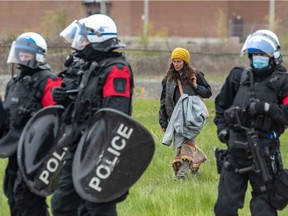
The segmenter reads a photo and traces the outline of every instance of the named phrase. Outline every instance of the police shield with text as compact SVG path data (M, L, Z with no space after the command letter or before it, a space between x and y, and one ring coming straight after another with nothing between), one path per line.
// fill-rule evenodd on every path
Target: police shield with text
M47 196L53 193L58 185L61 171L68 148L64 148L57 145L58 140L62 134L61 120L61 116L64 110L62 106L55 106L46 107L40 110L29 120L24 129L19 141L18 152L18 163L24 178L31 191L40 196Z
M278 37L273 32L263 29L255 32L248 36L242 49L241 54L247 53L251 68L236 67L232 69L225 81L220 92L215 99L215 109L216 113L214 121L217 127L218 137L221 142L227 144L227 150L221 150L217 149L215 153L217 160L220 176L218 188L218 196L214 208L215 216L225 216L238 215L238 210L243 208L248 183L250 183L252 190L252 198L250 202L250 207L251 215L256 216L268 215L271 216L277 216L277 210L283 209L288 203L288 190L287 171L283 167L280 149L280 137L283 133L288 122L288 74L286 68L281 65L282 59Z
M154 153L154 142L152 137L148 131L140 124L127 115L113 109L104 108L99 110L90 122L78 145L73 162L73 180L76 190L83 199L93 202L106 202L114 200L124 194L138 179L144 172L151 160Z

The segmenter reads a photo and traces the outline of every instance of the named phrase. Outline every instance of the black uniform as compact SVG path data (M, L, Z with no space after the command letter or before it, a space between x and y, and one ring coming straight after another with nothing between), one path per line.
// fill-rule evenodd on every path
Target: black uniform
M5 98L3 105L6 111L9 115L9 126L6 133L2 137L0 141L1 144L8 144L12 147L7 153L7 157L9 157L8 164L5 172L4 187L4 193L8 198L11 214L13 216L44 216L49 215L46 202L46 198L38 196L31 192L24 180L19 168L17 161L17 151L18 141L25 125L34 113L43 107L54 104L51 93L50 88L59 85L56 75L49 70L35 69L28 69L27 66L25 73L23 72L18 76L13 77L9 82L6 89Z
M245 130L241 129L240 126L248 128L254 127L259 136L261 151L271 179L273 180L281 168L282 170L279 138L288 123L288 106L286 101L283 105L283 99L288 97L288 75L284 66L278 65L269 70L260 72L255 71L238 67L232 69L215 101L215 105L216 115L214 121L217 127L218 134L225 129L229 130L228 150L221 173L218 191L218 197L214 209L215 215L224 216L238 215L238 209L243 207L246 190L249 182L252 188L252 199L250 203L251 214L254 216L270 215L268 216L277 215L277 210L270 205L269 200L269 190L271 190L272 185L271 181L264 181L261 175L252 170L239 173L239 170L252 167L253 163L251 151L249 147ZM270 104L268 111L251 116L249 109L250 101L262 101ZM236 112L239 116L240 124L236 122L235 115L230 119L231 110L235 111L235 107L241 108Z
M74 102L69 105L66 110L66 120L71 119L71 124L76 125L77 131L73 131L75 135L72 145L77 145L81 136L81 131L85 129L89 120L97 110L104 107L118 110L129 115L132 113L132 97L134 85L132 71L124 56L120 53L109 51L90 59L83 64L83 73L82 78L79 84L78 93ZM70 156L65 163L62 171L60 183L51 200L52 210L54 216L93 215L117 215L116 208L116 204L126 198L128 192L115 200L104 203L96 203L85 201L79 197L74 188L72 178L72 172L73 150Z

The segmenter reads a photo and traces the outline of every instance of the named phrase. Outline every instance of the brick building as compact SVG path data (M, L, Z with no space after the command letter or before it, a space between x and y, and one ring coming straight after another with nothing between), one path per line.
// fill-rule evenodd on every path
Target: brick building
M160 31L165 28L168 30L168 36L175 37L217 37L240 36L246 35L252 31L259 28L269 28L270 0L254 1L239 1L231 0L221 1L217 0L211 1L163 1L149 0L149 6L148 23L152 24L154 32ZM143 21L142 16L144 13L144 1L111 1L112 6L110 12L111 16L116 20L119 27L121 35L128 35L137 36L143 29ZM287 20L288 1L275 0L274 4L274 8L275 19L279 25L285 20Z
M212 1L174 1L152 0L133 0L129 1L119 0L102 0L106 1L105 10L116 22L120 36L138 36L143 34L145 21L149 26L149 35L165 34L169 37L213 38L236 36L244 36L256 29L269 27L270 8L270 3L274 1L275 7L274 13L277 30L286 29L286 25L285 20L288 20L288 2L279 0L247 1L238 1L234 0L220 1L216 0ZM86 8L82 1L0 1L0 38L16 35L25 31L35 31L44 34L45 36L58 35L63 28L72 21L86 16ZM89 13L101 12L101 0L86 0L86 2L90 2L89 7L93 7ZM149 4L145 11L144 9L145 2ZM146 18L142 18L144 14L147 14Z

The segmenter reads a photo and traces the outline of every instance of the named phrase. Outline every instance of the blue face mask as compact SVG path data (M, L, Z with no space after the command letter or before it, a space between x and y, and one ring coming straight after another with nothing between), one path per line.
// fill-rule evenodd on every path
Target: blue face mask
M268 67L269 63L269 57L261 56L253 56L252 58L253 62L252 60L253 64L252 62L254 68L259 69L265 68Z

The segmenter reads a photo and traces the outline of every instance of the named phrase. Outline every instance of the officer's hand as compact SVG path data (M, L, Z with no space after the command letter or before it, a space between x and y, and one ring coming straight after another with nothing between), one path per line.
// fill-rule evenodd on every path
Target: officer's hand
M53 88L52 91L53 100L57 103L63 105L63 103L66 103L69 98L68 98L69 96L66 91L66 90L60 87L55 87L57 88Z
M229 137L229 132L227 128L223 129L218 132L218 138L220 141L220 142L224 143L228 143Z
M263 114L269 110L270 106L270 104L266 102L260 101L253 101L255 102L251 102L249 105L248 112L249 110L249 115L252 117L258 114Z

